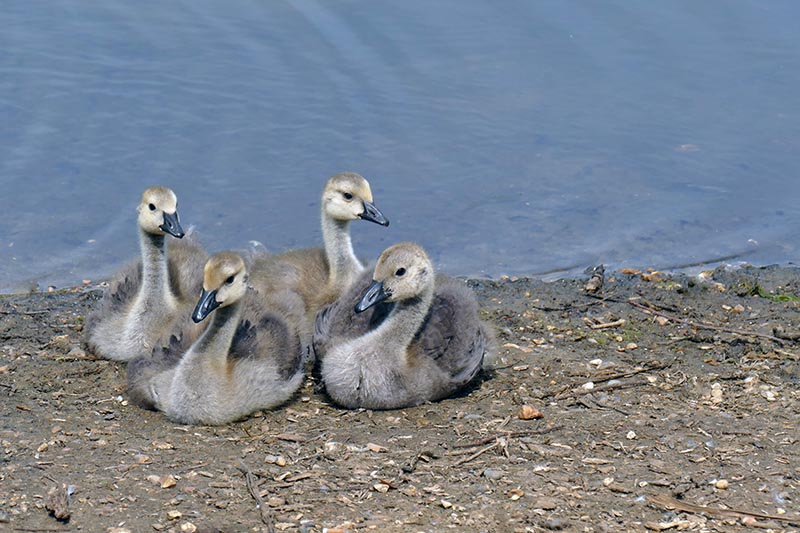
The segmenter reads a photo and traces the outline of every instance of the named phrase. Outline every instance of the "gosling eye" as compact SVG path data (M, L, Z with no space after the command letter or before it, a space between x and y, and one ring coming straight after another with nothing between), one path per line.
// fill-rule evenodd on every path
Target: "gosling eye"
M352 194L348 192L344 192L343 195L346 200L349 201L353 199L353 195Z
M406 274L406 269L402 267L396 270L395 274L397 277L401 277Z
M226 280L226 284L230 284L229 285L233 283L235 276L231 275L233 276L229 276Z
M156 210L156 206L152 203L150 203L149 206L148 205L150 211L154 211Z

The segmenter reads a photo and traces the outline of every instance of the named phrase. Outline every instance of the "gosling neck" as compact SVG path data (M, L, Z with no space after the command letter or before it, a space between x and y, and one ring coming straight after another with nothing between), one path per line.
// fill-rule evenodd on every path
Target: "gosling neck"
M198 354L205 355L215 358L219 358L222 363L226 360L232 344L240 319L242 302L239 300L229 305L218 308L212 312L211 322L196 343L191 351Z
M323 207L321 223L325 252L330 271L328 284L333 288L342 288L348 284L356 274L360 272L363 267L356 257L354 253L349 232L350 221L333 219L326 214Z
M379 345L388 344L399 344L404 347L411 343L424 321L433 301L434 287L432 286L427 288L418 296L397 302L390 316L374 331Z
M174 296L170 287L168 269L168 261L166 245L166 236L147 232L140 228L139 233L142 258L142 284L140 293L146 305L150 304L157 305L159 301L167 300L172 303Z

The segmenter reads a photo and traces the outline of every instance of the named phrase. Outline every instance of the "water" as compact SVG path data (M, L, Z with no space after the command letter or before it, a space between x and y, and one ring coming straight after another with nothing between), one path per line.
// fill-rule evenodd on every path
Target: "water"
M70 285L107 276L137 252L134 208L144 186L169 184L179 195L182 221L197 228L209 250L238 247L255 238L274 250L319 244L318 197L326 177L340 170L356 170L372 180L376 203L393 222L388 229L360 222L352 226L357 253L371 259L392 242L413 239L425 246L443 270L462 275L569 275L595 264L665 268L725 261L786 262L798 258L800 148L800 4L791 0L760 1L592 2L473 0L222 2L207 0L73 2L57 0L5 0L0 7L0 177L4 192L0 217L0 291Z

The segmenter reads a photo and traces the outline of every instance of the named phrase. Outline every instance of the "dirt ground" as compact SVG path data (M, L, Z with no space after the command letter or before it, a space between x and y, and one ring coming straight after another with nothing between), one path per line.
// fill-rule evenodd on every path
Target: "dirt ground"
M336 408L310 379L288 406L221 427L189 427L172 424L159 413L140 410L126 401L124 365L97 359L81 350L82 321L101 294L96 288L0 297L0 446L0 531L325 531L552 531L597 532L636 531L800 531L800 269L748 267L736 270L719 269L698 277L627 272L607 273L603 289L592 298L583 290L588 278L547 283L536 280L472 281L487 319L497 328L500 351L499 367L459 398L399 411L348 411ZM264 505L258 509L247 480Z

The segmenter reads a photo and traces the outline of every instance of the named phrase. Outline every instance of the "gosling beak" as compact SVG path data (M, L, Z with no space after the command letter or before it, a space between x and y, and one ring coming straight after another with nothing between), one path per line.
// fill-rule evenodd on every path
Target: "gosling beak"
M208 291L204 289L201 294L200 298L192 314L192 319L195 323L199 323L204 319L215 309L221 304L216 299L217 290L212 290Z
M179 222L178 212L176 210L174 213L170 214L166 212L163 213L164 223L159 228L177 238L183 238L185 234Z
M390 295L384 290L383 282L373 280L358 303L356 305L354 309L355 313L360 313L366 310L372 306L389 298Z
M371 203L367 201L363 201L364 210L365 211L358 216L363 220L367 220L378 224L384 226L389 226L389 221L377 207Z

